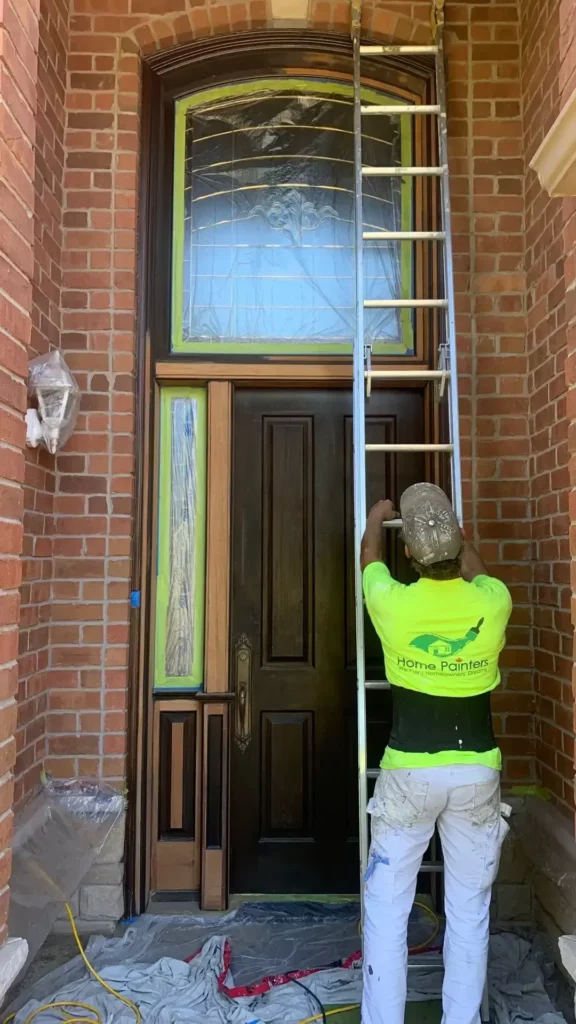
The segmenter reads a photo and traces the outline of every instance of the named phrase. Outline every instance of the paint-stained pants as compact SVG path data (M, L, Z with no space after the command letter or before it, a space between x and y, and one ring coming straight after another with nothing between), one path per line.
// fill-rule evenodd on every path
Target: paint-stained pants
M418 871L436 825L440 833L445 867L445 897L446 931L444 945L443 1024L480 1024L480 1010L487 966L491 888L497 874L501 846L508 828L501 814L499 772L477 765L455 765L426 769L382 771L368 809L371 814L372 841L364 893L364 975L362 1024L403 1024L407 983L407 923L415 896Z

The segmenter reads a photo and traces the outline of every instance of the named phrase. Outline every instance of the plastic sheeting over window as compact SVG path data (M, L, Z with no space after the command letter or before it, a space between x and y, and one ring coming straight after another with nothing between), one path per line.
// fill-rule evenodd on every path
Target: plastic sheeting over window
M164 390L161 399L161 438L159 544L157 591L155 687L168 689L197 689L203 684L203 652L206 476L206 392L202 389L172 389Z
M179 102L176 113L174 236L173 350L185 351L325 353L350 352L355 326L353 144L352 86L323 80L277 78L210 90ZM412 249L409 242L372 242L365 245L365 298L408 297L413 294ZM364 181L364 230L409 230L412 226L412 182L398 177L372 177ZM407 115L366 119L362 161L373 166L411 165L411 118ZM375 309L366 312L366 336L378 354L411 354L414 348L411 310ZM364 101L382 104L399 100L367 89Z

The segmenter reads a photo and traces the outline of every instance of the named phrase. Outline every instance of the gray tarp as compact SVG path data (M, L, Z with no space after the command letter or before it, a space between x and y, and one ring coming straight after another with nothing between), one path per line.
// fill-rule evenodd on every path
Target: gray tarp
M317 1003L295 984L278 985L262 996L230 998L218 983L224 973L224 946L228 936L233 953L226 986L251 984L268 975L328 964L351 955L358 946L357 926L358 908L353 905L331 906L296 904L249 904L224 917L143 916L120 939L91 939L88 949L91 960L110 985L139 1005L147 1024L249 1024L260 1021L293 1024L317 1012ZM495 1024L518 1024L524 1020L542 1024L565 1024L547 994L541 956L530 940L510 932L492 936L489 980L492 1014ZM89 1003L100 1010L104 1024L132 1024L133 1016L125 1006L105 993L76 959L27 991L27 1004L19 1009L15 1024L22 1024L30 1012L42 1002L68 999ZM357 1003L361 995L361 972L356 968L333 967L305 977L302 982L327 1006ZM409 999L438 999L441 985L440 972L423 969L409 971ZM57 1014L42 1016L42 1024L56 1024ZM426 926L424 920L416 918L412 926L416 933ZM188 965L183 959L194 956Z

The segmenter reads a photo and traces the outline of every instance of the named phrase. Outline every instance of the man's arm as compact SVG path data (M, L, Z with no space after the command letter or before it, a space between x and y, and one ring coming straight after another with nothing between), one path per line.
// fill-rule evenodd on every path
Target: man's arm
M392 501L385 499L380 501L372 507L368 515L365 531L362 539L360 560L362 572L370 563L382 561L382 538L381 534L383 522L399 518Z
M469 541L463 540L461 552L461 577L468 582L472 582L478 575L490 576L485 564L473 545Z

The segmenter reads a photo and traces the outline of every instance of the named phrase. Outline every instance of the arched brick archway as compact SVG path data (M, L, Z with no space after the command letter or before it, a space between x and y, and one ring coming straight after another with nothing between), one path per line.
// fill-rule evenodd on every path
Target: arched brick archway
M84 551L99 553L98 574L82 583L83 593L101 592L102 633L108 644L99 665L90 664L91 650L82 648L88 662L73 666L80 687L83 679L103 696L102 740L93 754L75 744L77 771L85 764L112 778L123 778L128 655L130 547L133 478L134 382L138 176L142 59L202 37L275 27L267 1L176 5L158 0L124 0L124 14L106 0L77 0L71 21L65 145L66 170L63 227L62 344L88 395L86 410L69 451L84 454L82 465L66 474L70 491L57 498L66 516L73 515L79 532L85 522ZM526 422L510 416L510 402L497 383L498 366L488 367L488 358L502 358L502 371L521 377L526 366L521 346L523 276L517 269L517 252L523 224L520 193L521 121L518 100L519 56L511 43L502 42L509 59L503 64L495 40L506 39L517 30L506 22L489 24L484 4L447 6L449 114L462 404L463 466L467 515L471 521L474 498L476 532L484 536L487 559L499 560L521 606L529 601L528 587L510 545L527 543L528 486L519 476L518 459L527 451ZM366 32L376 39L395 42L430 41L430 2L364 4ZM311 0L307 27L348 33L349 6L336 0ZM508 669L516 691L530 691L527 626L514 633L520 649L508 651ZM529 778L531 753L522 734L505 742L505 753L515 778ZM48 735L48 765L58 772L70 767L67 735ZM513 694L502 694L500 724L505 732L507 716L523 710ZM521 522L496 525L502 497L516 501L509 509ZM102 491L79 494L82 474L93 471ZM507 378L517 407L527 400L513 390L514 380ZM69 655L56 647L54 662ZM100 534L92 537L95 516ZM64 536L63 550L74 550Z
M265 0L247 0L243 3L181 4L176 10L173 4L143 0L141 13L99 20L97 29L113 30L115 21L117 34L123 36L125 46L129 39L136 44L139 53L144 56L159 50L189 42L207 35L231 34L252 29L272 29L278 26L269 3ZM393 1L385 4L368 4L364 6L363 21L366 32L378 39L397 43L430 41L430 4L426 2L405 3ZM297 24L308 29L348 31L350 19L350 5L340 0L311 0L305 22L298 20ZM286 27L287 21L282 21L282 27Z

